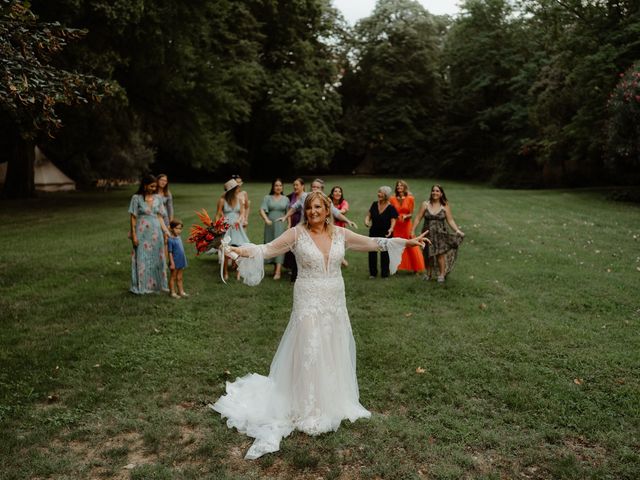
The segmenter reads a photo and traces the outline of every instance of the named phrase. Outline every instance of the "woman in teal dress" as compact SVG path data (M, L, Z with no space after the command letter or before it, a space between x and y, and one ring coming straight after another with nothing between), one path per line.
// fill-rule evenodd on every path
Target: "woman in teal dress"
M290 223L290 217L288 222L278 222L277 219L282 217L286 214L289 204L289 199L282 194L283 190L283 184L281 179L278 178L273 181L270 193L264 197L260 209L260 215L263 219L265 223L264 232L264 243L266 244L278 237L287 229ZM281 276L281 269L284 262L284 254L267 260L264 263L271 263L275 264L273 280L279 280Z
M224 216L226 221L230 226L226 235L229 239L229 244L233 246L241 246L250 243L244 229L246 223L246 212L243 200L240 196L239 185L234 178L224 184L225 194L219 198L217 205L216 221ZM224 263L224 279L228 278L228 266L226 260Z
M162 291L168 291L164 238L164 234L168 234L168 230L164 223L163 218L165 212L163 199L157 193L157 179L151 175L147 175L142 180L137 193L132 196L129 209L131 230L130 235L133 246L131 269L131 286L130 291L136 294L156 293Z

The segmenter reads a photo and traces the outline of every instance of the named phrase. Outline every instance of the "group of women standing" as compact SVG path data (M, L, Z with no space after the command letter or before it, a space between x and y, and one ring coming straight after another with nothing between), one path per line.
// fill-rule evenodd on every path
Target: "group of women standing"
M455 222L443 188L439 185L433 185L428 199L421 203L415 218L415 199L405 181L397 180L394 191L388 186L380 187L365 219L371 237L414 239L417 226L423 221L421 232L428 231L427 238L430 243L422 252L419 248L406 248L398 269L423 274L426 280L436 276L439 282L443 282L455 263L458 248L464 235ZM148 175L143 178L137 192L132 197L129 210L131 222L130 238L133 244L131 282L131 291L138 294L162 291L168 291L167 262L167 241L174 216L173 201L166 174L156 176ZM300 207L308 194L303 178L293 180L293 191L285 196L283 181L279 177L272 182L270 191L261 201L259 214L264 223L264 244L269 243L300 222L304 214ZM250 201L240 176L235 175L224 184L224 193L217 202L216 220L224 216L231 226L229 230L230 246L242 246L250 243L246 230L249 221ZM345 215L350 211L341 186L334 186L329 193L333 221L336 226L355 225ZM266 261L274 265L273 280L281 279L283 266L291 270L291 280L296 281L297 267L293 253L287 252ZM389 258L387 252L380 252L380 272L378 268L377 252L369 252L369 273L371 278L389 276ZM311 190L323 192L325 182L316 178L311 185ZM224 261L224 277L228 278L228 262ZM343 259L343 266L349 265Z
M397 180L394 191L385 185L378 190L378 200L371 205L365 219L365 225L370 228L370 237L414 238L416 227L422 222L421 232L428 231L427 238L430 243L424 250L413 248L405 249L398 269L422 274L425 279L437 278L438 282L443 282L455 263L458 247L465 235L455 223L443 187L435 184L431 189L429 198L420 205L417 215L414 219L415 198L404 180ZM260 215L264 223L264 244L268 243L279 237L288 228L294 227L302 220L303 213L299 208L307 194L303 178L294 179L292 194L284 195L284 183L278 178L272 182L270 193L263 198L260 208ZM350 211L341 186L334 186L329 193L333 223L338 226L353 224L344 216ZM293 254L289 252L267 260L275 265L273 277L276 281L281 278L283 265L292 271L291 280L296 281L297 268ZM380 252L380 277L389 277L389 256L384 252ZM378 276L377 252L369 252L369 277ZM240 246L249 243L246 235L233 233L231 245ZM324 182L316 178L311 185L311 191L324 191ZM228 210L221 210L219 204L219 217ZM224 185L233 187L232 180ZM343 259L343 266L349 265Z
M421 251L417 248L406 248L398 269L423 274L426 281L431 279L437 266L437 279L441 284L453 267L456 259L458 247L462 241L464 234L455 223L443 188L439 185L433 185L428 199L421 204L417 217L413 218L415 199L405 181L397 180L394 193L389 186L380 187L377 194L378 198L371 206L365 219L365 225L370 228L369 236L374 237L384 236L409 239L415 237L416 226L424 219L421 232L427 231L428 245ZM387 252L380 252L380 273L383 278L389 276L389 258ZM374 278L378 275L377 260L377 252L369 252L369 277Z

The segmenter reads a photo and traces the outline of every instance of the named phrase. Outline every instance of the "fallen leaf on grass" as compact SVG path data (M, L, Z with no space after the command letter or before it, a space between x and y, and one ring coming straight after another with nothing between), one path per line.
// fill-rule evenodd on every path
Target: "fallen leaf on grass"
M483 310L487 309L488 307L485 303L481 303L479 306L480 309Z
M616 383L620 385L624 385L626 382L627 381L623 378L619 378L615 380Z
M578 385L582 385L583 384L583 380L580 378L576 378L573 380L574 384Z
M419 374L424 374L426 370L425 369L421 367L417 367L416 369L416 373Z
M160 333L160 330L156 328L154 328L154 332L156 333Z
M413 314L412 312L408 312L403 315L408 318L412 316Z
M124 466L123 469L131 470L135 468L136 466L136 464L135 463L131 463Z

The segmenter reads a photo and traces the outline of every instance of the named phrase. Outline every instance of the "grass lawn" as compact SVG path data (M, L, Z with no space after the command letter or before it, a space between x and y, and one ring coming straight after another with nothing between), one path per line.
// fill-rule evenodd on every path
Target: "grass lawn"
M281 451L252 462L241 459L252 440L228 428L220 417L205 406L223 394L225 381L252 372L266 374L289 316L293 291L288 281L266 278L259 287L220 283L215 257L195 257L189 244L185 284L192 297L175 301L165 295L135 296L128 293L130 270L127 209L133 188L105 193L73 193L0 204L0 326L0 479L98 479L393 478L397 479L520 478L536 479L639 478L640 462L640 207L606 201L602 191L510 191L459 183L445 184L456 221L467 234L454 271L443 286L402 273L387 280L368 280L366 254L348 252L349 267L344 270L348 305L357 346L361 403L373 412L372 419L343 423L338 432L313 438L296 432L282 442ZM212 213L222 185L173 185L177 216L188 226L195 221L194 211L206 206ZM327 182L341 184L351 205L350 217L361 223L379 185L392 184L393 179L339 178ZM257 211L268 184L246 185L253 203L249 236L256 244L262 242L262 225ZM424 199L432 181L422 179L408 181L418 199Z

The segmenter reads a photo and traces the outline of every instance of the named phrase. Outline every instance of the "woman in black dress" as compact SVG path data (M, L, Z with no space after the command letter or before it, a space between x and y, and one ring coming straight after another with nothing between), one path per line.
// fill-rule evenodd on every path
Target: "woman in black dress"
M391 237L393 233L395 223L398 216L397 210L391 205L389 201L392 191L391 187L383 186L378 189L377 195L378 199L377 202L373 202L365 218L365 224L369 229L369 237ZM390 273L389 268L389 254L386 252L380 252L381 278L389 277ZM369 252L369 266L370 278L375 278L378 272L377 267L377 252Z

